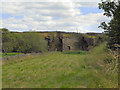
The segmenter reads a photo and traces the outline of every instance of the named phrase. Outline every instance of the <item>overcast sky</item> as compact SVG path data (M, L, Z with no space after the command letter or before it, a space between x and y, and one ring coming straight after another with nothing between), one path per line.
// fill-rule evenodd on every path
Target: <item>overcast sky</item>
M84 33L89 32L103 32L103 30L99 29L98 28L98 27L102 21L109 21L109 19L107 17L103 16L103 11L98 9L98 2L100 2L100 0L77 0L76 2L72 0L62 0L64 1L58 0L52 0L46 1L44 0L44 3L42 0L38 0L30 2L25 2L23 1L19 2L15 0L12 0L12 2L10 2L6 0L6 2L2 2L2 7L1 6L0 8L2 8L2 12L1 11L2 17L2 25L1 27L7 28L11 31L26 31L30 30L43 31L57 31L76 32L80 32Z

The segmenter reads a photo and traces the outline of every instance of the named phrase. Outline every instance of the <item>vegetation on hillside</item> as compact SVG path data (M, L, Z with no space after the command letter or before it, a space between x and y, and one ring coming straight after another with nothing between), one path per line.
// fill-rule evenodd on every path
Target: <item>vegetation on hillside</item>
M99 87L103 88L106 87L113 88L118 87L118 68L117 66L115 69L116 63L118 67L118 60L118 59L114 57L119 55L110 53L114 51L109 51L106 47L106 43L103 44L102 44L99 46L93 49L92 50L86 57L85 60L87 68L88 67L94 70L95 72L94 76L98 78L98 82L95 82L99 84Z
M7 29L3 28L2 31L2 45L3 43L2 48L3 53L5 53L7 55L8 52L20 52L24 53L37 52L41 52L47 50L47 44L46 40L43 39L45 38L40 35L36 33L32 34L34 33L19 33L21 34L17 33L10 33Z
M50 51L62 51L62 48L64 43L62 42L65 37L70 38L75 38L77 39L78 37L78 42L75 43L75 47L78 49L80 49L80 45L81 46L86 49L88 47L90 47L87 49L91 49L93 47L88 46L87 43L88 42L84 43L87 39L91 38L92 39L97 38L95 39L100 39L97 41L101 42L99 41L104 41L103 38L104 38L102 34L100 35L96 35L96 34L93 36L85 34L77 33L73 33L57 32L24 32L20 33L14 32L9 32L8 29L4 28L0 30L2 30L2 40L3 46L2 48L3 54L4 52L6 56L8 52L17 52L26 53L39 52L43 52L47 50Z

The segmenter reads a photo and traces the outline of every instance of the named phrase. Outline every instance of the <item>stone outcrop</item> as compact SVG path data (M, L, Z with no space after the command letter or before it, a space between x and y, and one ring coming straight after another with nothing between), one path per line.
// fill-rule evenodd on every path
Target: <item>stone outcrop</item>
M73 50L77 50L77 46L76 48L75 43L79 42L78 41L77 38L73 37L75 38L64 37L66 38L63 38L63 51Z
M79 50L89 50L88 47L91 46L95 46L97 44L98 40L98 38L90 38L80 37L82 38L77 37L73 37L69 38L70 37L66 37L64 38L63 39L63 51L67 51L72 50L70 51Z
M69 37L65 36L62 36L62 34L57 35L59 36L53 37L52 38L50 37L45 39L48 41L48 50L51 50L49 51L53 50L56 51L54 50L59 51L69 51L84 50L89 50L90 48L88 47L94 47L99 41L100 40L102 39L98 37L93 37L94 35L98 35L96 34L92 34L90 38L90 36L88 37L84 35L81 36L79 35ZM99 35L100 37L100 34Z

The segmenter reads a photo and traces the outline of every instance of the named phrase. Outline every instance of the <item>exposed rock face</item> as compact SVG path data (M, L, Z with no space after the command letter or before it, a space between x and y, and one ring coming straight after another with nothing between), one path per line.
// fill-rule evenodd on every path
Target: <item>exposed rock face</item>
M69 51L84 50L89 50L89 47L93 47L97 44L100 39L101 41L101 38L95 38L82 36L78 36L68 37L64 37L59 34L58 35L57 37L49 38L51 37L45 39L48 41L48 50L51 50L49 51L53 50L56 51L54 50L59 51Z
M78 42L77 38L73 37L75 38L64 37L66 38L63 38L63 51L73 50L77 50L78 49L75 45L76 42Z
M95 46L97 43L98 39L96 38L87 38L85 39L89 47L90 46Z
M63 51L67 51L72 50L70 51L79 50L88 50L88 46L95 46L98 40L95 38L96 39L91 38L87 38L83 37L79 38L81 37L72 37L70 38L67 37L63 38Z

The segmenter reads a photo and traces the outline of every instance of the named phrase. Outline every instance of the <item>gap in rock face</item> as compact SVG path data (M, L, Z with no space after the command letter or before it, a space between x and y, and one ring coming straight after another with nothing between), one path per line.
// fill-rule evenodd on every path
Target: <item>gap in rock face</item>
M62 52L63 50L62 46L63 48L63 44L62 37L59 37L59 47L58 45L59 50L57 50Z

